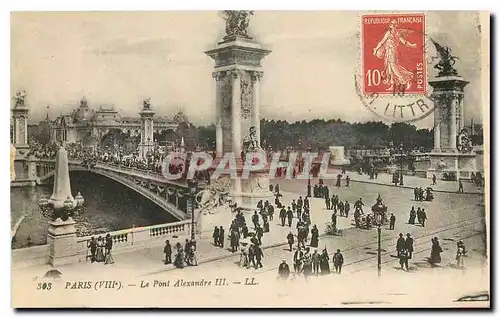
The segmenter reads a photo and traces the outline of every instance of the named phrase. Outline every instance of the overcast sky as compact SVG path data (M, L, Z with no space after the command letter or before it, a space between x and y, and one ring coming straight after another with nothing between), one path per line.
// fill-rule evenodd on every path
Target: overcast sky
M125 116L137 116L143 98L150 97L153 107L159 115L169 116L182 107L194 124L209 124L215 121L215 85L211 75L214 62L202 52L214 47L224 34L225 23L217 11L200 12L42 13L15 13L11 15L12 31L12 77L11 93L24 88L28 93L27 101L31 109L31 116L35 121L45 117L46 106L50 105L50 114L52 118L62 112L68 113L77 106L80 98L85 95L91 107L96 108L101 104L113 104ZM259 11L251 18L249 33L273 52L263 60L264 77L261 86L262 115L267 118L294 120L321 118L340 118L350 121L380 120L362 105L355 91L353 75L357 68L359 57L359 12L283 12ZM477 120L481 120L480 67L480 36L478 15L464 12L427 13L427 34L453 48L453 54L460 58L456 66L460 74L471 83L466 88L465 109L467 122L472 116ZM427 126L431 118L421 124Z

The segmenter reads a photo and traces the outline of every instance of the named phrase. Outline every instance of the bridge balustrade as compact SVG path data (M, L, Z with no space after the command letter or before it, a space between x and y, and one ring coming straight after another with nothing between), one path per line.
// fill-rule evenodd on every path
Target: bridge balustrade
M103 239L108 233L112 237L113 243L112 253L117 253L135 248L141 248L159 245L163 243L165 239L175 239L178 237L189 237L191 229L191 219L177 222L143 227L137 227L91 236L79 237L77 241L77 249L80 262L90 261L91 253L88 244L93 236L96 240L100 235Z

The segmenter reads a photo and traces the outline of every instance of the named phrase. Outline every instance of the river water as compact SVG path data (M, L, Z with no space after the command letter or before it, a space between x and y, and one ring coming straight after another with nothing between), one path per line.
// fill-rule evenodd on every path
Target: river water
M85 209L79 219L92 232L101 232L112 231L129 228L133 226L145 226L177 221L171 215L150 201L134 191L108 178L82 171L75 171L70 173L72 194L75 195L79 190L85 199ZM41 245L46 244L48 225L49 220L40 213L38 202L42 195L50 197L53 185L49 184L35 187L19 188L11 188L11 229L23 214L27 215L19 227L13 243L13 248L20 248L32 245Z

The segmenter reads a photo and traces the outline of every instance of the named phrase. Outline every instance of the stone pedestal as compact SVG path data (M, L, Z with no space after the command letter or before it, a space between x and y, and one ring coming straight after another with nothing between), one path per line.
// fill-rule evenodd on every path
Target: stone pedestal
M434 150L428 154L430 158L430 167L427 171L427 177L431 179L435 173L437 178L441 179L445 173L454 173L457 179L470 179L472 173L477 173L476 159L476 155L474 151L464 151L462 146L457 147L457 139L458 135L464 128L464 88L469 82L465 81L462 77L453 75L454 76L440 76L428 82L434 89L431 97L435 105L434 116Z
M331 152L330 160L330 164L334 166L343 166L348 165L350 164L350 160L346 158L345 157L345 151L344 146L330 146L329 149L330 154Z
M476 165L476 159L477 155L474 153L466 153L468 154L458 153L443 152L441 153L429 153L431 167L427 171L427 178L432 178L434 173L438 179L442 179L445 173L454 173L456 177L456 180L461 179L471 179L471 174L479 172Z
M75 226L76 222L71 218L65 221L64 222L59 218L54 221L49 222L49 226L47 239L47 243L49 246L49 263L53 266L57 266L74 263L78 262L77 239Z
M250 172L249 179L241 179L241 191L238 196L238 194L233 194L238 198L240 202L239 206L245 210L256 210L257 203L261 200L264 202L267 200L272 204L274 204L274 198L273 193L269 191L269 169L262 169L262 170Z
M221 158L227 153L233 153L237 163L235 167L238 177L231 180L232 184L231 195L234 202L244 209L255 209L258 201L272 198L272 194L268 188L269 181L267 168L260 171L251 172L248 179L241 179L243 164L242 154L244 138L250 135L250 127L254 127L257 141L260 147L260 83L263 73L261 69L261 61L270 51L262 48L260 44L247 36L239 35L225 36L223 41L219 42L213 50L204 52L214 60L215 66L213 74L216 84L216 157Z

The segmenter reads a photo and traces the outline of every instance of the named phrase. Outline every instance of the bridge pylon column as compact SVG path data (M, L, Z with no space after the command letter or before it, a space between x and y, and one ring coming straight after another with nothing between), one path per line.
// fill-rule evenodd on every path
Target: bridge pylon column
M148 152L154 150L154 139L153 135L154 131L153 119L155 112L151 108L150 99L143 100L143 106L140 112L141 122L141 142L139 148L139 154L140 158L145 158Z

